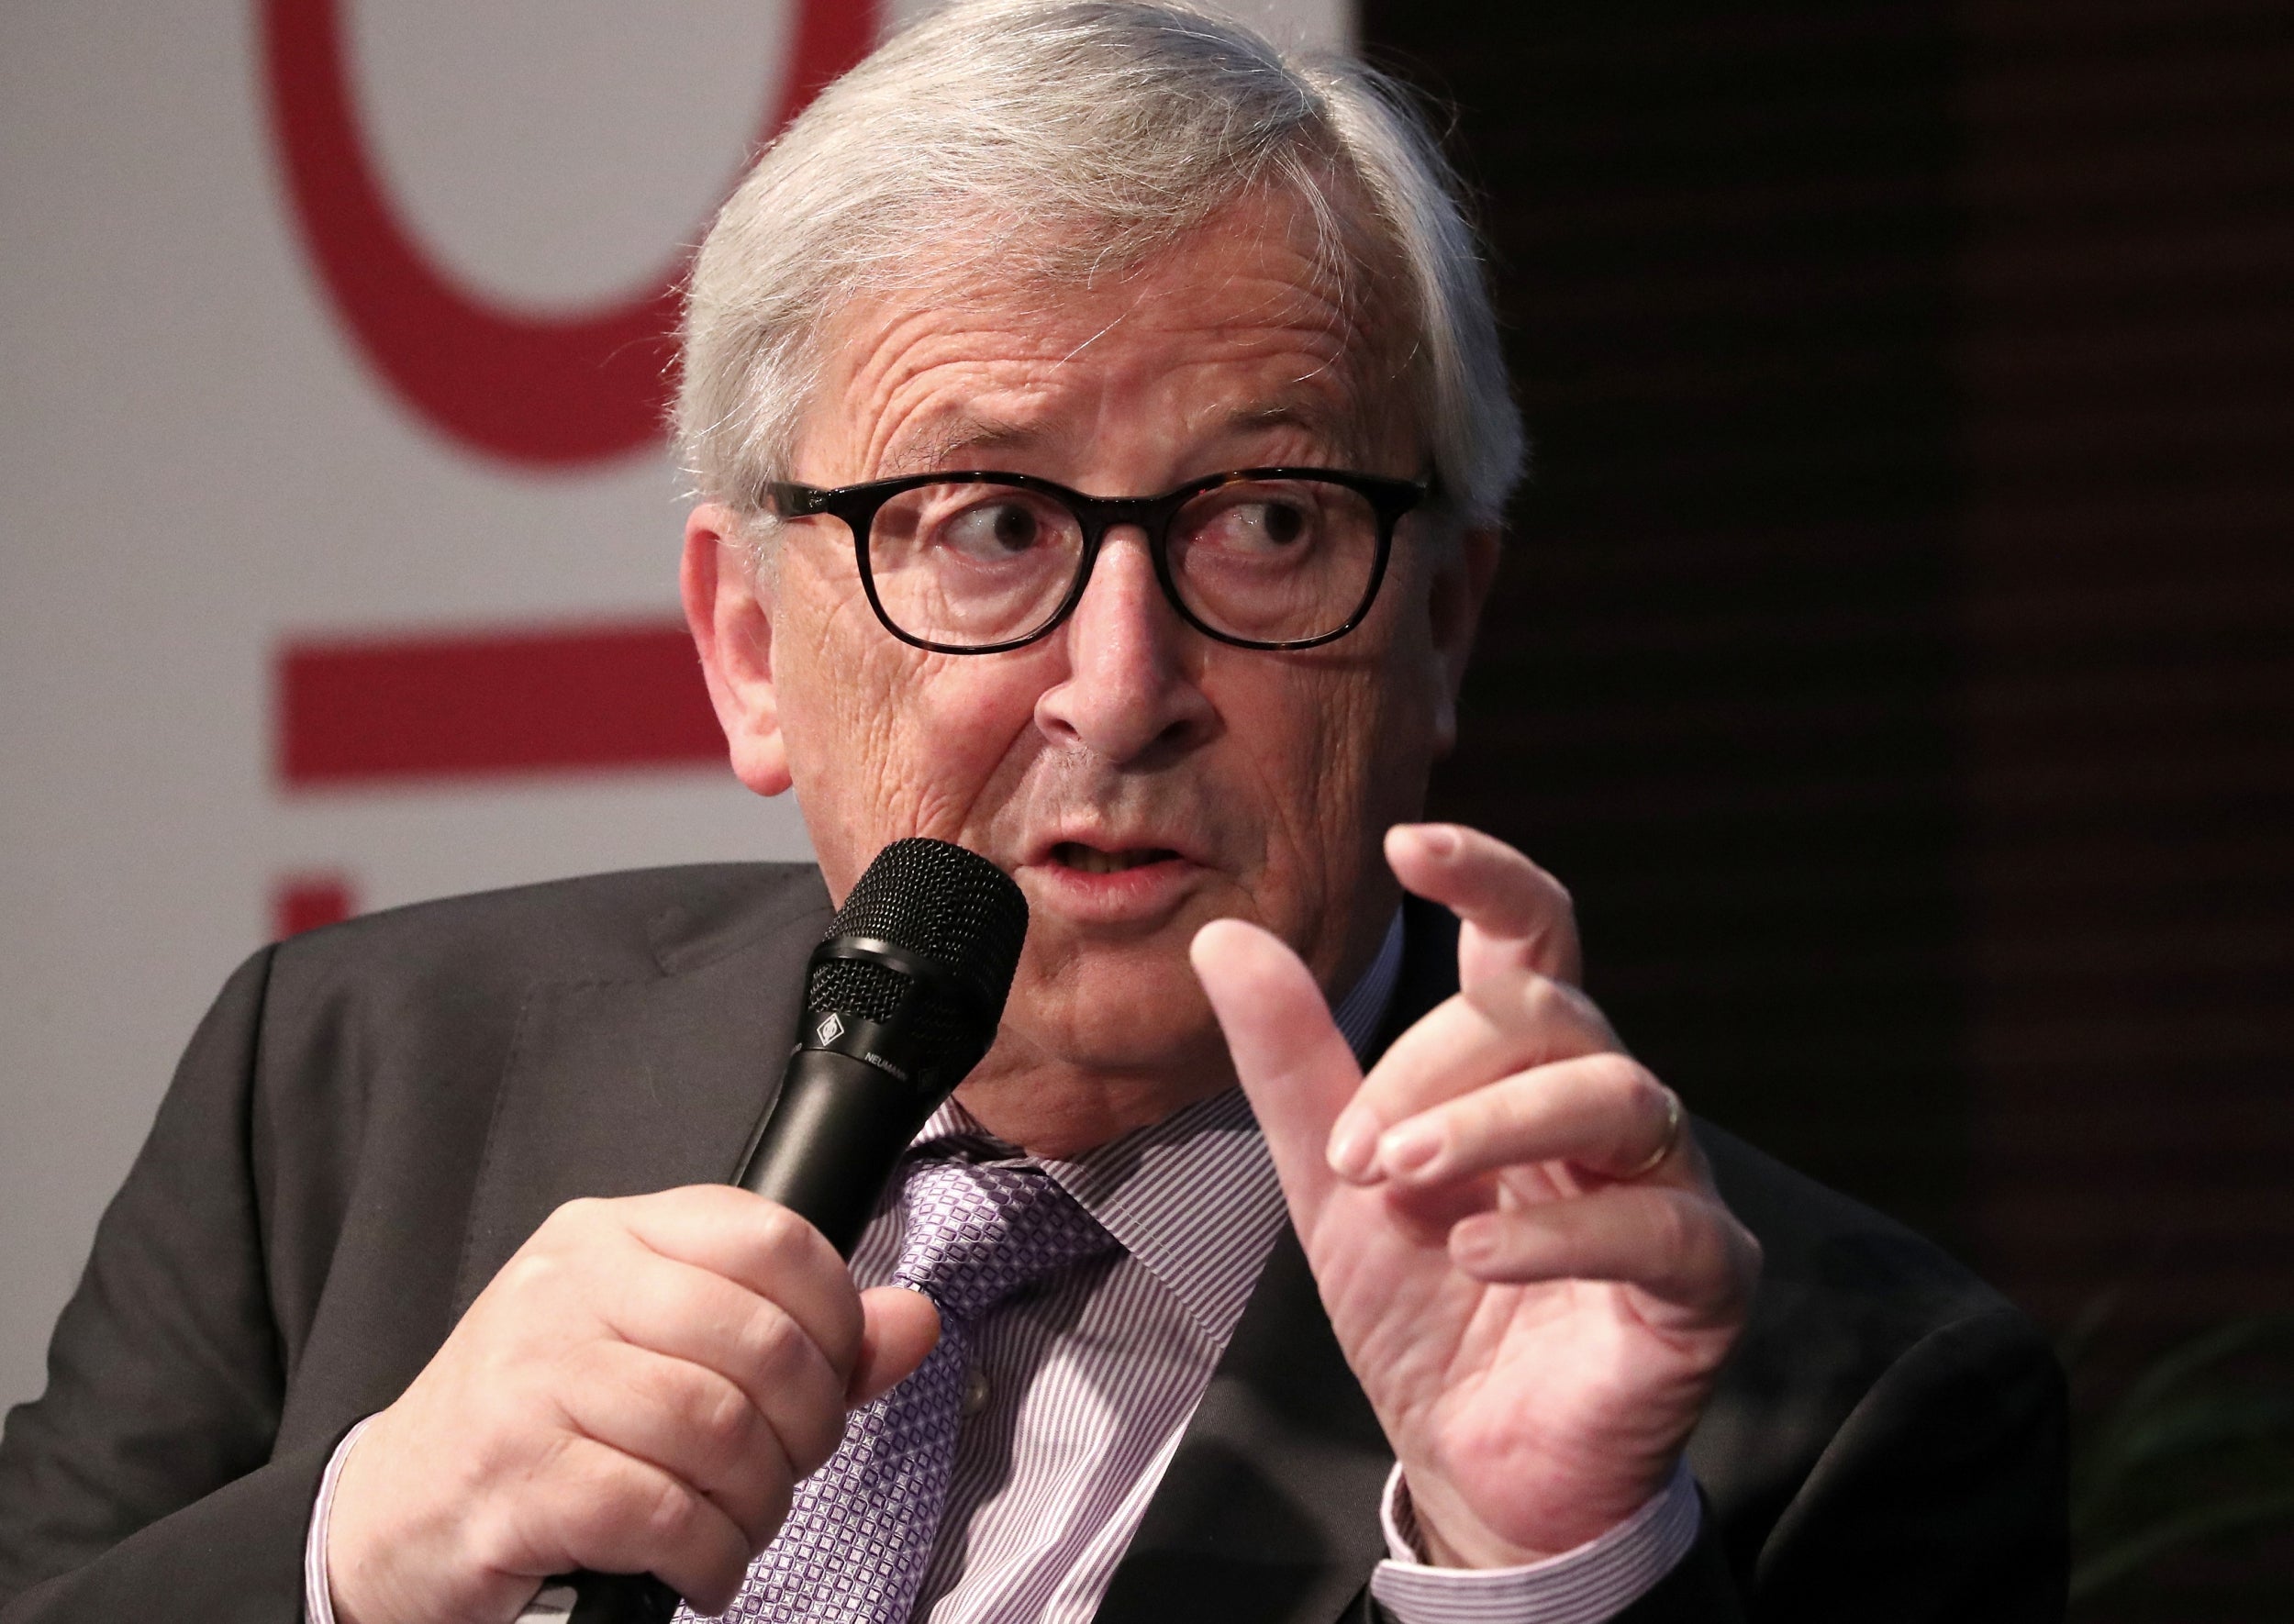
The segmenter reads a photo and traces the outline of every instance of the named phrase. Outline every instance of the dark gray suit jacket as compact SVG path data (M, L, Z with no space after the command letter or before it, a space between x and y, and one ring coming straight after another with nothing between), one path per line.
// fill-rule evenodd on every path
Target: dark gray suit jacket
M263 951L236 973L195 1035L140 1156L100 1226L85 1277L57 1326L45 1396L11 1412L0 1445L0 1623L296 1619L306 1518L325 1462L348 1425L394 1400L507 1257L561 1201L729 1178L794 1034L803 964L830 910L811 868L749 864L630 873L433 904L361 919ZM1755 1317L1688 1452L1709 1512L1698 1551L1628 1616L1638 1624L1678 1618L2043 1620L2062 1612L2064 1408L2058 1371L2031 1324L1940 1252L1893 1224L1700 1125L1726 1197L1767 1249ZM1284 1237L1099 1614L1102 1620L1318 1624L1370 1612L1363 1586L1383 1547L1375 1507L1391 1457L1335 1343L1295 1240ZM1387 1036L1454 989L1453 929L1439 910L1412 907L1402 984Z

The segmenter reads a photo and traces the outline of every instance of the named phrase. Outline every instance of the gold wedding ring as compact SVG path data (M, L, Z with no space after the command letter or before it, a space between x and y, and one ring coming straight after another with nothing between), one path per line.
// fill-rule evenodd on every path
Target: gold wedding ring
M1620 1176L1621 1181L1636 1180L1654 1171L1670 1156L1681 1140L1684 1120L1684 1114L1679 1096L1667 1088L1665 1095L1667 1114L1665 1127L1661 1141L1643 1162Z

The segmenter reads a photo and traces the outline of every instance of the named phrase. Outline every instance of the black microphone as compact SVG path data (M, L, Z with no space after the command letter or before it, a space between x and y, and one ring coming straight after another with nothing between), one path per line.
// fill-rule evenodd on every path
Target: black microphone
M739 1186L782 1204L814 1224L848 1260L901 1155L926 1121L992 1045L1024 942L1029 909L1018 884L987 860L950 842L913 837L887 845L864 871L809 960L804 1016L777 1094L744 1158ZM520 1624L667 1624L679 1598L654 1576L579 1574L551 1578L519 1616Z
M986 859L949 842L916 837L886 846L863 874L810 959L804 1019L779 1092L746 1159L739 1185L805 1216L849 1259L898 1159L925 1121L986 1053L994 1040L1024 941L1029 908L1018 884Z

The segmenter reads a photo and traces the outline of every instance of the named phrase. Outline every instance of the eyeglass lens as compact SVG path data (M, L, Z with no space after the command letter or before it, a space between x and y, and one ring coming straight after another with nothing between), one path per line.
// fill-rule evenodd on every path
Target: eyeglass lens
M1045 626L1074 587L1085 553L1084 526L1064 502L1048 493L993 484L928 484L893 496L878 509L868 539L870 569L882 611L902 632L925 641L957 647L983 647L1025 637ZM1287 642L1322 637L1346 624L1362 607L1376 568L1381 522L1370 500L1347 486L1309 477L1234 483L1199 493L1175 513L1164 534L1171 580L1187 611L1217 632L1252 641Z

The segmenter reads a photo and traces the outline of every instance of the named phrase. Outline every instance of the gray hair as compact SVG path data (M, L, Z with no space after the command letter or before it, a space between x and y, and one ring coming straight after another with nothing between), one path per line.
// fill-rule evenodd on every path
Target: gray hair
M1397 353L1442 507L1466 525L1495 525L1521 474L1525 446L1475 237L1437 142L1406 95L1380 74L1352 60L1293 58L1242 26L1175 5L1139 0L960 0L896 36L818 95L767 150L719 214L698 254L687 290L676 428L683 461L699 495L733 506L763 549L773 528L762 506L764 484L788 476L797 430L822 364L818 335L854 298L940 287L967 268L1069 285L1148 261L1250 193L1278 189L1303 199L1348 302L1372 301L1401 325Z

